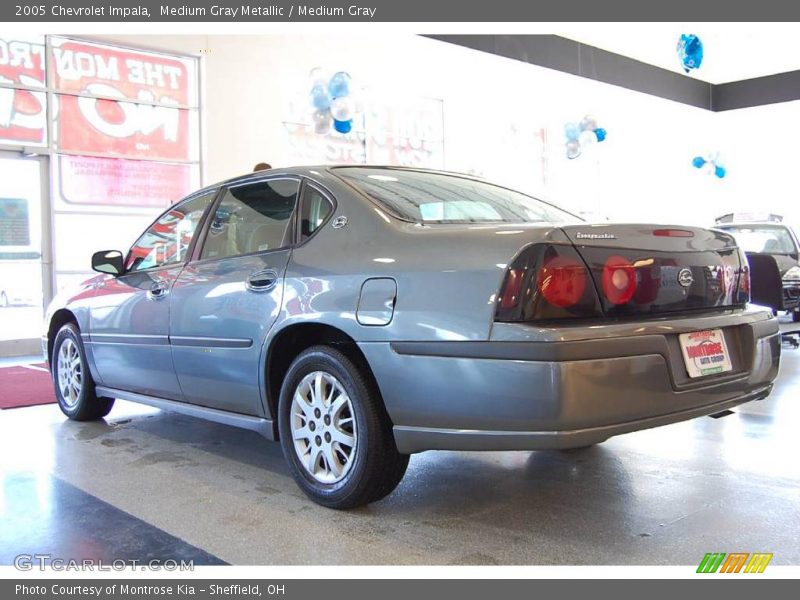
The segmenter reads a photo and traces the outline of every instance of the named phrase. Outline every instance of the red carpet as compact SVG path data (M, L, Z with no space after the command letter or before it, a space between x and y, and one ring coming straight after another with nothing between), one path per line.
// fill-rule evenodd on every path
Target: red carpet
M0 367L0 409L14 408L52 403L56 402L52 381L49 372L18 366L11 367ZM30 365L35 367L46 368L45 363Z

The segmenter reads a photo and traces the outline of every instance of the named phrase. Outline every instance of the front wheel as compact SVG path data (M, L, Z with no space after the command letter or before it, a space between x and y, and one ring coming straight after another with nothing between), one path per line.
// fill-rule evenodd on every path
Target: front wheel
M391 425L375 385L371 378L342 353L332 347L316 346L301 353L291 365L282 385L278 409L279 430L283 451L298 485L314 501L330 508L347 509L377 501L393 491L404 475L409 457L398 452L393 437Z
M73 323L67 323L58 332L55 338L51 360L51 369L55 390L55 394L60 408L65 415L72 420L80 421L95 420L106 416L114 405L114 399L96 396L95 385L89 370L78 327Z

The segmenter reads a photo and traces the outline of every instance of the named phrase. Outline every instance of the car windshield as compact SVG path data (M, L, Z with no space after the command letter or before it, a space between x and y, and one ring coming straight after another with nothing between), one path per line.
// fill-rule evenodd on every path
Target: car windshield
M353 167L342 167L335 170L338 175L394 214L405 220L422 223L535 223L539 222L580 223L581 219L554 206L521 193L503 187L464 177L432 172L396 169Z
M785 227L767 226L751 226L739 226L723 227L722 229L734 235L739 245L747 252L774 254L793 254L796 250L795 245L789 232Z

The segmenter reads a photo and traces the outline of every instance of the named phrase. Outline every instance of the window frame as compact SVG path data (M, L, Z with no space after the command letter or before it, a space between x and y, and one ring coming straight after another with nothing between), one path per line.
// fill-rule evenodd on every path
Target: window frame
M218 193L209 210L204 217L202 226L201 237L195 236L197 242L191 252L186 255L190 257L186 264L199 265L217 261L228 260L283 251L294 248L297 232L296 222L299 204L303 187L303 176L288 174L277 174L270 176L244 180L220 186ZM207 237L210 221L210 215L218 209L228 190L248 185L254 185L277 180L288 180L295 181L298 185L295 204L287 226L293 229L288 235L289 243L282 247L231 256L201 258Z
M295 235L293 239L293 247L298 248L304 246L315 237L317 233L325 227L333 218L338 208L338 204L335 197L329 189L317 181L307 177L303 177L303 184L299 193L297 206L295 212ZM302 228L300 223L305 191L307 187L312 187L327 199L331 206L331 211L319 226L306 238L302 240Z
M204 231L210 212L211 207L215 206L219 198L221 187L211 187L202 189L195 192L175 203L160 214L148 225L136 239L125 254L125 259L123 264L127 265L133 248L147 233L152 228L166 215L181 205L205 195L213 195L212 199L205 208L188 248L184 260L172 263L168 263L134 271L127 268L119 277L131 274L147 273L179 266L185 266L191 259L193 255L199 239L200 233Z

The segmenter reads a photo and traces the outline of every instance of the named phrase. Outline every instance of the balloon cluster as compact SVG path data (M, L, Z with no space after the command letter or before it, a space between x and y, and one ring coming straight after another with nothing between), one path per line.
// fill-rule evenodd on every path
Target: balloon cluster
M677 53L682 66L685 72L688 73L692 70L700 68L703 58L703 46L702 42L698 36L693 34L682 34L677 45Z
M721 179L725 177L727 173L726 168L722 165L718 155L712 156L705 158L701 156L697 156L692 159L692 164L695 168L700 169L708 165L707 169L709 174L713 173L717 177Z
M571 122L566 124L564 128L566 139L566 155L568 159L574 159L580 156L583 148L595 142L602 142L606 139L607 133L605 129L598 127L595 118L587 114L578 124Z
M339 71L328 77L322 68L318 67L311 71L312 86L310 93L310 101L315 110L312 116L315 134L327 134L332 128L342 134L348 134L352 129L355 109L351 93L351 77L347 72Z

